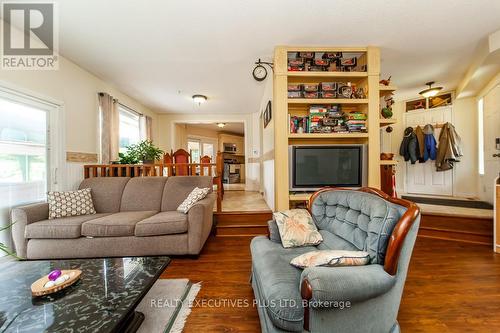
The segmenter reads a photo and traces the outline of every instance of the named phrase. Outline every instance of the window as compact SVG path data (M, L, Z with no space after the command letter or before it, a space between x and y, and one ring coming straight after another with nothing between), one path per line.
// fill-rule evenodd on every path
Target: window
M200 141L198 140L189 139L188 142L188 153L189 151L191 155L191 159L193 163L200 163L201 151L200 145Z
M213 162L214 160L214 144L210 143L203 143L203 150L202 155L205 156L210 156Z
M482 97L478 102L478 166L479 174L483 176L485 172L484 167L484 101Z
M118 109L119 111L119 152L123 153L126 151L126 147L130 145L135 144L139 142L141 137L140 132L140 116L136 113L120 105Z

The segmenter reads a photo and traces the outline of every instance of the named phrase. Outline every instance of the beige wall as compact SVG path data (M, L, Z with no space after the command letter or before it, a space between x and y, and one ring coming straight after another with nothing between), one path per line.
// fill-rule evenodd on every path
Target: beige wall
M153 120L153 140L157 139L158 134L157 123L157 114L135 100L120 92L114 87L61 56L59 70L53 71L12 71L0 70L0 83L14 89L18 88L23 91L30 91L43 98L43 96L60 102L64 104L65 127L66 131L65 145L67 151L94 153L98 153L98 129L97 92L106 92L116 98L122 103L141 113L151 116Z
M63 156L67 152L99 153L98 112L98 92L106 92L116 98L123 104L143 114L148 115L152 118L152 127L153 141L158 141L158 116L154 111L116 89L113 85L106 82L63 57L59 55L59 69L54 71L38 70L28 71L16 70L0 70L0 86L14 90L62 105L62 118L65 122L59 125L63 127L64 135L61 139L62 145L59 150ZM63 161L58 170L59 189L73 189L77 187L83 177L83 163L73 163Z

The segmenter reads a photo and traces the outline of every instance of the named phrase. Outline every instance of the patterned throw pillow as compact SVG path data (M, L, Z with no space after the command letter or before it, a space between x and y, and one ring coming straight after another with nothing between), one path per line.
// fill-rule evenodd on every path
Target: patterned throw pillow
M210 188L201 188L195 187L185 200L181 203L177 209L177 211L181 212L185 214L186 214L193 205L207 196L210 190Z
M59 192L49 191L47 195L47 199L49 207L49 219L61 218L62 217L84 215L96 214L92 199L91 190L90 188L74 191Z
M328 250L322 250L318 251L312 251L301 255L292 259L290 263L294 266L300 268L323 266L333 267L342 266L359 266L368 264L370 260L369 253L364 251Z
M292 209L273 213L273 217L277 224L283 247L287 248L304 246L309 245L316 245L324 241L321 235L318 231L310 213L304 209Z

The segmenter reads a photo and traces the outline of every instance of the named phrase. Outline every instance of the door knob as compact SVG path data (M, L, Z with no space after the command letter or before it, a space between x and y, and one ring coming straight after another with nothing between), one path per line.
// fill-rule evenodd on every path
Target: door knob
M498 153L496 154L491 155L494 157L500 157L500 153Z

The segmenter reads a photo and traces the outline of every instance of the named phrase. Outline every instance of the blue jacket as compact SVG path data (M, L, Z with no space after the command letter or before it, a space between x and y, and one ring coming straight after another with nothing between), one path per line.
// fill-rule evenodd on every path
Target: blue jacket
M433 134L425 134L424 137L424 143L425 143L423 160L426 161L429 159L434 160L436 160L437 155L436 140Z

